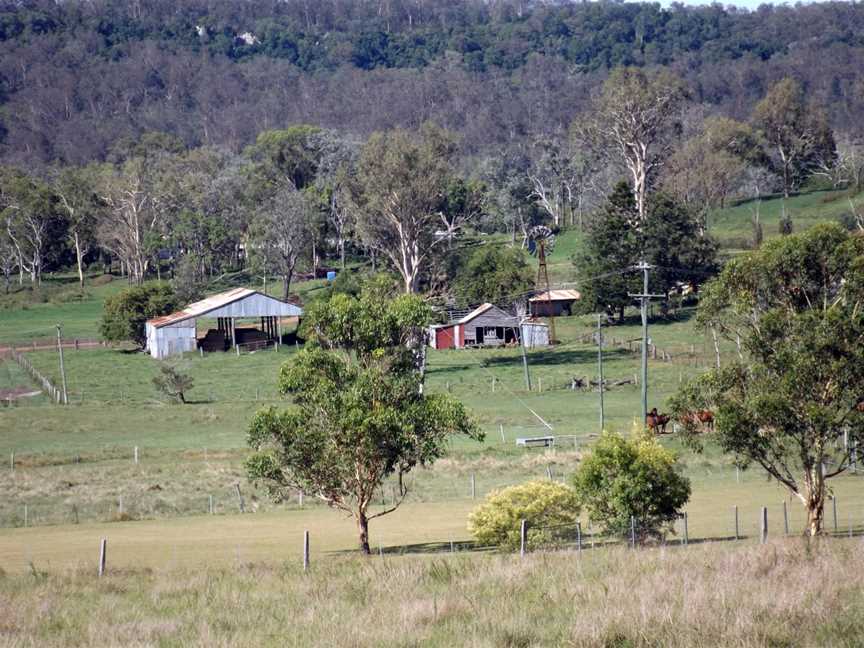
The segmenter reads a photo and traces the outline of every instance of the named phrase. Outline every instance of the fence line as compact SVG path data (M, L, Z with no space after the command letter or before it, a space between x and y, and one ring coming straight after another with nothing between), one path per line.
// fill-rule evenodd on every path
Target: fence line
M13 346L10 350L10 355L16 362L40 387L53 402L59 404L62 399L62 391L56 387L53 383L34 367L30 361Z

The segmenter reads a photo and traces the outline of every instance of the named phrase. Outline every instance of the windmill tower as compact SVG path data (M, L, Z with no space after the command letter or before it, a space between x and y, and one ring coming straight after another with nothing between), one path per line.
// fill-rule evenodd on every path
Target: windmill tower
M538 272L535 284L538 290L545 288L547 300L548 314L550 329L550 345L554 344L556 338L554 320L554 314L547 265L547 255L553 253L555 242L555 234L552 229L544 225L538 225L533 227L528 231L527 246L529 253L538 258Z

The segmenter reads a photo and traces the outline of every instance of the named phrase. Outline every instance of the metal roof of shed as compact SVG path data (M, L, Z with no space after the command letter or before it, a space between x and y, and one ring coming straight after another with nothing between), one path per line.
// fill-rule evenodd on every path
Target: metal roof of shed
M242 300L255 296L259 296L267 301L279 311L278 316L294 316L302 314L302 309L295 305L284 302L272 296L263 294L256 290L245 288L236 288L206 298L188 305L181 310L171 314L148 320L148 324L155 328L163 328L190 319L201 317ZM256 317L260 314L249 314L248 317Z
M530 302L545 301L562 301L577 300L581 299L581 294L578 290L562 289L549 290L551 291L541 293L529 299Z

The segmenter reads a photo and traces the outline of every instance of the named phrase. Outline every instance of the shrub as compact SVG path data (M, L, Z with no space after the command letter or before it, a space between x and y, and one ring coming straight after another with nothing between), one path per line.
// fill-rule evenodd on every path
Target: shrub
M637 539L643 543L648 537L662 538L680 514L680 510L689 499L691 489L689 480L677 471L677 455L665 448L650 434L640 431L629 438L604 432L573 478L573 486L579 503L586 508L592 522L602 525L605 532L625 536L630 534L631 516L637 520Z
M182 403L186 404L185 394L194 387L193 379L187 374L182 373L178 367L168 364L162 364L160 367L160 375L153 377L152 381L157 390L169 397Z
M504 549L519 549L521 520L527 520L527 540L529 548L553 544L563 530L572 532L578 519L579 507L575 492L567 485L549 481L533 481L490 493L484 502L469 515L469 530L480 545L495 545Z
M161 284L131 287L105 300L100 330L102 337L108 341L120 341L131 340L143 348L146 342L145 323L147 319L171 313L178 306L171 287Z

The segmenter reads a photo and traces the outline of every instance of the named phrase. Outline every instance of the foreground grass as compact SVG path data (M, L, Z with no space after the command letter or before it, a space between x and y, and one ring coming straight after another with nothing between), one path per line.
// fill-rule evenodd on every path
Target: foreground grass
M456 554L433 558L344 556L315 561L306 575L295 560L284 564L251 562L240 557L232 568L111 570L98 580L92 564L69 570L53 569L0 578L0 638L10 645L71 646L85 645L122 646L591 646L712 646L859 645L864 626L864 571L847 568L864 560L862 541L821 541L809 546L797 539L760 546L733 547L714 545L632 551L620 548L530 555L521 561L517 556Z

